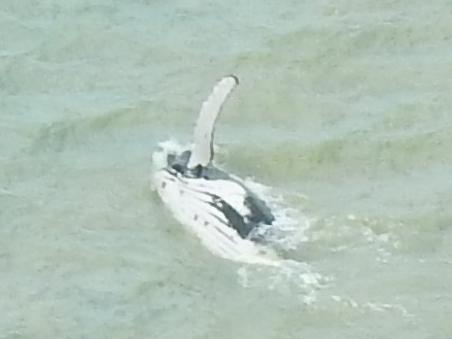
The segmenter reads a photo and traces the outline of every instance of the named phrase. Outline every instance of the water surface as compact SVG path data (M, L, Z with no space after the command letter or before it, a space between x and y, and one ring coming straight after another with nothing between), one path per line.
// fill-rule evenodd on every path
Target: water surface
M267 1L164 1L2 0L0 10L0 338L452 338L452 221L451 206L452 140L452 22L450 1ZM303 234L286 246L286 255L300 263L278 270L242 265L214 257L178 224L149 189L150 158L158 142L172 138L188 143L200 104L218 78L234 72L242 81L217 125L218 163L228 171L264 184L299 216Z

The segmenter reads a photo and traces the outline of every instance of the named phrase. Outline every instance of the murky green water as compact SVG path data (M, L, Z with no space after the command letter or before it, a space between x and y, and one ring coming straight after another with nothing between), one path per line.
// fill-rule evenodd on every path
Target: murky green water
M452 151L452 4L448 1L235 1L164 1L2 0L0 10L0 338L452 338ZM217 79L230 72L239 75L242 81L217 125L218 160L223 168L272 187L274 194L283 196L286 205L311 220L310 226L286 255L309 266L309 274L297 268L279 271L242 265L214 257L174 220L149 188L150 157L158 142L173 138L187 143L201 102Z

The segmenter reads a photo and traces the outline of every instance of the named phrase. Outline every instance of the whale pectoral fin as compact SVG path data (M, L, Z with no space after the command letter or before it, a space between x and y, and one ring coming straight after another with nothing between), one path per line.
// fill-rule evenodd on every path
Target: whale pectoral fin
M275 219L275 218L270 209L264 201L253 195L248 195L245 199L244 204L250 211L249 219L256 223L261 223L271 225Z
M194 148L188 163L188 167L192 168L198 165L207 166L213 158L213 136L215 123L223 105L229 95L239 82L237 77L232 75L223 78L218 82L207 99L202 105L194 133Z

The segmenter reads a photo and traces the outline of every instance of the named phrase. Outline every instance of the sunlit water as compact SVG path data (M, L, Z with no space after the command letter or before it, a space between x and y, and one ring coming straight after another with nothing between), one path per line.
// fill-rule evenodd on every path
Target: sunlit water
M452 338L452 288L452 7L449 1L222 1L164 1L2 0L0 10L0 338L436 338ZM279 268L234 263L214 256L178 224L150 189L151 157L159 142L171 139L189 143L200 104L220 76L236 73L242 81L223 112L217 127L217 163L226 170L268 188L265 193L292 223L272 241L286 262Z

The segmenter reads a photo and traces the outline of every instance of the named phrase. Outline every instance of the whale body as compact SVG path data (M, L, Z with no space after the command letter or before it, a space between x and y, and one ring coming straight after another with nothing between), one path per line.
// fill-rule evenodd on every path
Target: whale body
M170 151L166 154L165 165L154 172L153 179L154 185L160 197L178 221L184 225L190 232L194 233L209 250L215 254L228 259L248 262L273 264L276 257L272 250L263 244L259 231L263 227L269 227L274 223L275 217L266 203L246 186L241 179L213 165L213 142L214 128L217 117L227 97L238 84L238 78L234 76L227 76L219 81L206 101L203 103L195 129L193 148L181 152Z

